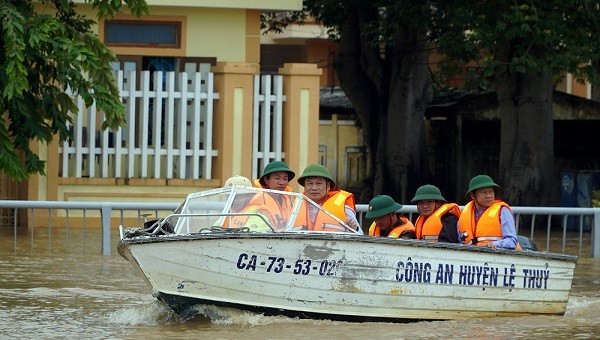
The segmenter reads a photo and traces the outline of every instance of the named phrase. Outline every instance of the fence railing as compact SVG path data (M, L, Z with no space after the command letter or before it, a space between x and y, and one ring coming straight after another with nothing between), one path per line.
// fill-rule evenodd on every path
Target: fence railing
M584 234L589 227L591 234L591 245L590 256L594 258L600 258L600 215L600 208L573 208L551 207L513 207L512 209L515 214L518 233L532 238L540 245L540 239L545 238L545 247L539 247L541 251L551 251L550 234L551 230L558 230L562 232L560 251L565 254L568 229L575 229L578 233L578 241L579 249L578 256L582 256ZM84 210L84 219L87 211L100 212L102 235L102 254L111 255L111 232L116 226L111 224L112 220L120 217L120 224L124 224L124 217L127 212L136 214L139 228L146 219L163 217L177 208L178 203L136 203L114 202L68 202L0 200L0 209L12 209L14 235L16 239L19 226L17 209L31 209L31 218L35 218L36 209L52 211L61 209L65 210L66 222L66 227L69 227L68 220L69 212L75 210ZM406 205L399 211L408 215L409 219L414 220L413 215L417 213L417 208L413 205ZM357 211L359 222L364 226L364 215L367 211L368 205L358 204ZM154 211L154 216L146 216L148 211ZM573 226L570 219L576 219L577 223ZM530 235L523 234L526 230ZM49 217L49 224L52 223ZM557 218L560 222L556 222Z
M155 72L143 71L138 75L136 71L126 72L119 70L116 74L120 97L126 108L126 128L101 130L101 124L105 119L104 114L93 105L87 109L81 96L76 98L79 114L75 115L72 126L73 138L63 143L59 149L61 160L60 177L120 178L191 179L212 179L212 158L218 156L218 150L213 149L213 131L214 101L219 100L219 94L214 92L214 77L212 73L190 72ZM265 165L274 160L284 159L282 135L283 127L283 102L287 99L283 93L283 77L279 75L257 75L254 79L253 104L253 117L252 178L257 178Z
M132 71L126 74L120 69L116 77L121 99L126 108L126 126L117 130L101 130L101 124L105 119L104 114L93 105L87 109L80 97L76 97L79 113L74 117L73 130L73 140L65 141L59 150L62 161L60 171L61 177L172 178L211 178L212 168L212 158L218 155L217 150L212 149L213 103L220 95L213 92L213 74L196 72L194 74L156 71L152 75L147 71L141 71L138 88L137 73Z
M267 164L274 160L281 160L285 158L283 150L283 102L287 99L283 93L283 77L279 75L263 75L254 77L254 99L252 165L252 171L251 178L258 178Z

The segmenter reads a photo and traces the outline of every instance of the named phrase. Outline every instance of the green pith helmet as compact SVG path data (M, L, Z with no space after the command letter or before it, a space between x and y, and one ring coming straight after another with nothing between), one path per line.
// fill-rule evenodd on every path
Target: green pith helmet
M423 200L438 200L446 202L446 199L442 196L439 188L433 185L428 184L422 186L418 188L413 199L412 198L411 203L414 203Z
M288 181L291 181L295 176L295 174L289 167L285 162L279 161L273 161L265 166L263 173L263 174L259 180L260 184L264 186L266 186L266 182L264 180L264 176L266 176L272 173L277 172L287 172L288 174Z
M466 199L470 199L469 194L470 193L475 190L482 188L489 187L493 187L496 193L500 188L500 186L494 182L490 176L484 175L478 175L473 178L470 181L468 190L465 195Z
M331 188L334 188L336 184L331 175L328 169L324 166L320 164L313 164L306 167L303 172L301 176L297 180L300 185L304 186L305 180L308 177L322 177L328 179L331 183Z
M402 205L394 201L390 196L386 195L378 195L369 202L368 211L365 216L367 218L376 218L396 211L402 207Z

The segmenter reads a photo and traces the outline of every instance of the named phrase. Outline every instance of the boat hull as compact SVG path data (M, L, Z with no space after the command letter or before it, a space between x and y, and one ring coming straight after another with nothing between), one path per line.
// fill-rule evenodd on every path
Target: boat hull
M574 256L523 251L497 250L461 245L331 233L282 233L278 234L228 233L208 233L192 235L147 236L121 240L118 251L139 270L152 288L155 295L177 312L197 303L236 307L269 314L349 320L435 320L534 314L564 315L566 308L576 260Z

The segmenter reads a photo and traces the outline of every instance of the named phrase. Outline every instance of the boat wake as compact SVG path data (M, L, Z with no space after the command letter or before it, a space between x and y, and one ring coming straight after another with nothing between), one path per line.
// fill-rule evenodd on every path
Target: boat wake
M223 325L251 325L255 326L262 325L286 323L299 321L301 319L295 318L291 318L283 316L266 316L262 314L238 309L218 306L198 304L199 305L192 306L186 313L191 314L193 313L192 317L202 316L210 319L212 324Z
M582 296L571 296L569 299L565 316L572 317L576 317L598 315L600 312L600 299L593 297L593 298Z
M157 301L138 305L131 307L118 310L108 315L108 322L112 324L118 324L132 326L152 326L179 323L183 321L182 318L161 302Z
M158 301L154 301L150 303L146 303L118 310L111 313L107 316L108 323L125 325L130 326L152 326L174 324L190 321L201 321L202 318L207 322L214 325L236 325L257 326L275 324L281 324L293 322L311 322L297 318L291 318L284 316L266 316L262 314L238 309L211 305L198 304L190 307L183 311L176 313L163 303Z

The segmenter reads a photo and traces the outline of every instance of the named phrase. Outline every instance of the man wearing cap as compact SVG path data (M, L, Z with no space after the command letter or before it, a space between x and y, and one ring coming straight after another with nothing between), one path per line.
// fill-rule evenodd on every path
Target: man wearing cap
M253 191L249 193L242 191L243 192L238 191L232 203L231 212L237 213L247 206L250 200L254 195ZM246 177L240 175L236 175L227 179L224 185L225 188L230 187L236 186L247 187L252 187L251 181Z
M241 213L239 212L252 213L258 211L258 208L253 208L248 205L251 199L255 196L255 192L249 192L242 190L238 190L234 199L231 204L230 213ZM229 216L222 219L222 224L220 224L223 228L227 228L231 225L237 227L248 226L249 216L237 216L233 217ZM235 175L227 179L223 187L226 188L235 186L246 187L252 187L251 181L246 177L239 175ZM261 221L259 217L254 217L255 220Z
M254 187L291 192L292 188L288 184L295 176L295 174L289 167L285 162L279 161L273 161L265 166L263 173L261 177L253 181L253 185Z
M416 238L420 240L424 240L428 242L443 242L458 243L457 222L461 213L457 203L447 203L446 199L442 196L439 188L433 185L427 184L418 188L411 202L417 205L419 216L415 223Z
M355 199L352 193L336 188L336 184L327 168L319 164L313 164L306 167L301 175L298 179L298 183L304 187L303 194L328 211L352 228L358 231L362 231L356 217ZM323 230L322 223L318 223L319 220L318 211L309 210L309 220L313 230Z
M378 195L369 201L368 211L364 217L376 219L369 228L369 235L371 236L394 237L392 238L415 239L415 226L406 218L395 212L403 206L396 202L388 195Z
M516 235L515 219L509 205L496 197L497 192L501 187L495 183L490 176L484 175L478 175L471 179L468 190L464 197L471 200L464 208L458 222L459 240L466 244L470 244L489 247L495 250L496 248L515 249L520 250Z
M247 186L251 188L252 184L248 178L240 175L236 175L227 179L223 187L240 186Z
M268 215L276 231L281 231L286 225L293 208L293 204L289 196L273 193L258 192L249 203L247 208L242 212L252 212L261 211L264 215ZM253 181L253 186L255 187L274 190L291 192L292 190L288 184L290 180L294 178L295 174L288 166L285 162L279 161L274 161L265 166L263 174L260 178Z
M287 223L293 207L292 203L287 196L269 192L249 192L251 197L248 197L248 191L238 191L232 204L231 213L242 213L261 214L269 223L268 225L261 216L249 215L235 216L224 220L223 227L226 228L230 225L237 228L246 227L253 231L282 231ZM286 168L291 174L292 179L295 174L282 162L273 162L265 168L266 175L255 181L257 183L261 182L265 179L272 184L274 190L285 191L288 181L288 173L283 171L279 175L279 169ZM242 176L233 176L225 181L225 187L236 185L241 186L252 186L250 180ZM274 163L281 163L284 165L278 164L270 165ZM258 188L262 187L260 183Z

